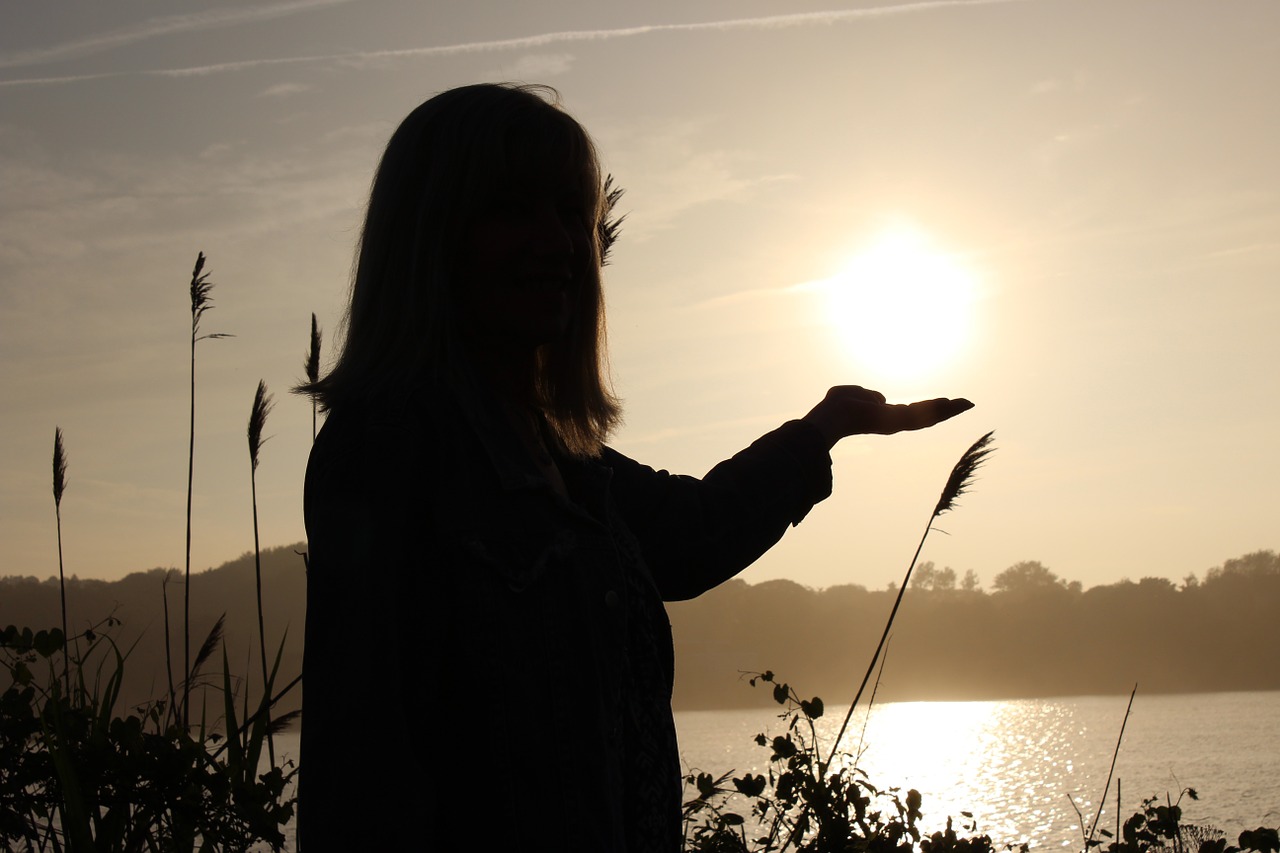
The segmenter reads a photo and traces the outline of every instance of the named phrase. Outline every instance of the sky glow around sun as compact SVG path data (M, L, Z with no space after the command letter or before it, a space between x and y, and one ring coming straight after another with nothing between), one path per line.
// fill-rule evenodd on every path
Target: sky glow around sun
M971 339L975 291L974 276L959 260L936 247L922 232L904 225L883 231L826 283L825 313L845 356L872 381L897 383L927 379L960 354Z
M184 562L189 440L189 275L200 251L216 285L207 330L235 336L199 346L192 567L215 567L252 547L243 425L260 378L277 396L257 483L263 546L294 546L303 539L302 491L313 426L309 401L285 391L299 380L313 312L324 334L321 370L332 366L371 177L391 131L422 100L449 87L503 79L551 84L592 135L623 196L624 229L606 274L611 374L627 415L610 446L650 466L698 476L772 427L807 412L833 384L862 384L900 402L951 395L973 400L975 411L911 436L851 438L835 448L835 492L741 576L751 583L783 577L814 588L853 582L875 589L901 580L901 550L961 450L994 427L1002 447L975 494L921 556L986 582L1017 561L1034 560L1086 586L1148 576L1179 580L1251 551L1276 548L1280 337L1280 160L1278 2L1039 0L1035 2L850 0L821 3L711 2L637 4L423 3L371 0L267 0L179 12L161 0L113 4L68 0L51 16L43 4L8 3L0 43L0 353L0 501L0 575L56 577L58 561L48 476L53 429L62 429L70 463L63 513L67 572L100 580Z

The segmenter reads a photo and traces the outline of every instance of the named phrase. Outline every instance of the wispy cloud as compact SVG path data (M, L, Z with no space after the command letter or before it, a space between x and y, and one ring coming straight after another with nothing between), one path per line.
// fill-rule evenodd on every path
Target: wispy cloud
M302 84L285 82L273 85L259 93L259 97L273 97L275 98L286 97L311 91L312 87Z
M1001 5L1024 2L1028 0L923 0L892 5L678 24L656 24L610 29L559 31L515 38L423 47L285 57L271 57L168 69L8 80L0 81L0 86L57 84L132 74L173 77L200 76L271 66L322 63L342 63L352 68L399 59L435 57L514 50L535 50L562 43L601 41L646 36L661 33L776 29L830 25L921 13L944 9ZM292 11L351 0L299 0L294 2L238 15L265 14L275 9L287 8ZM31 63L0 61L0 67ZM177 19L199 19L207 16L193 15ZM108 38L108 34L95 39L99 42Z
M563 53L552 54L536 53L521 57L511 65L505 66L490 76L496 79L521 81L526 80L544 80L550 77L562 75L570 70L574 58L571 54Z
M220 9L189 14L157 17L129 26L47 47L0 56L0 68L35 65L74 58L120 47L163 36L255 23L351 2L354 0L291 0L287 2L254 8ZM70 80L91 79L97 75L60 78L43 78L37 82L58 82Z

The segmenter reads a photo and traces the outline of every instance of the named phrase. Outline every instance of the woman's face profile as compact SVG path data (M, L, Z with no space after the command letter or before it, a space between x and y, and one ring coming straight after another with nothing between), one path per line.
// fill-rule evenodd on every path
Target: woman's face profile
M578 288L582 287L592 261L592 225L590 213L582 209L583 195L573 184L550 183L506 188L485 207L464 234L461 248L459 278L471 330L484 342L505 347L533 348L561 337L569 327Z

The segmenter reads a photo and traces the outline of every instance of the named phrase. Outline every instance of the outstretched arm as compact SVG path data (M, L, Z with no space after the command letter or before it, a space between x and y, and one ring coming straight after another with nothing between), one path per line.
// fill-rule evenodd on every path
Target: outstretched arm
M928 428L972 408L974 404L966 399L939 398L907 404L888 404L883 394L873 390L851 385L832 387L823 399L802 420L811 424L822 434L829 450L841 439L852 435L867 434L888 435L902 431Z
M857 434L889 434L933 425L973 407L968 400L941 399L891 406L880 393L855 386L837 386L803 418L775 430L698 479L655 471L607 449L603 460L614 470L614 495L623 516L637 538L665 600L692 598L739 572L780 539L787 527L798 523L813 505L831 493L830 449L840 438Z

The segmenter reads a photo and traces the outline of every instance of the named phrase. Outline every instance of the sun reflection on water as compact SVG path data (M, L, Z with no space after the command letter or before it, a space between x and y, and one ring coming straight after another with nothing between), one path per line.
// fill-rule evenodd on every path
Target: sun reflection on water
M1069 699L980 702L907 702L876 705L864 727L861 709L844 736L845 752L861 751L860 766L874 785L918 789L923 796L924 830L944 829L948 814L960 825L962 811L971 812L978 830L998 844L1028 842L1035 848L1082 849L1082 837L1099 806L1125 705L1123 697L1082 697ZM1138 697L1115 772L1123 782L1122 819L1139 809L1143 798L1193 785L1205 796L1201 802L1183 801L1186 816L1232 833L1280 818L1274 803L1280 792L1269 757L1280 751L1280 693ZM766 773L769 753L751 743L757 732L779 733L784 727L774 713L755 711L678 712L682 752L688 765L711 772ZM832 702L817 728L825 754L845 712ZM1116 831L1116 789L1113 785L1101 810L1099 828Z

